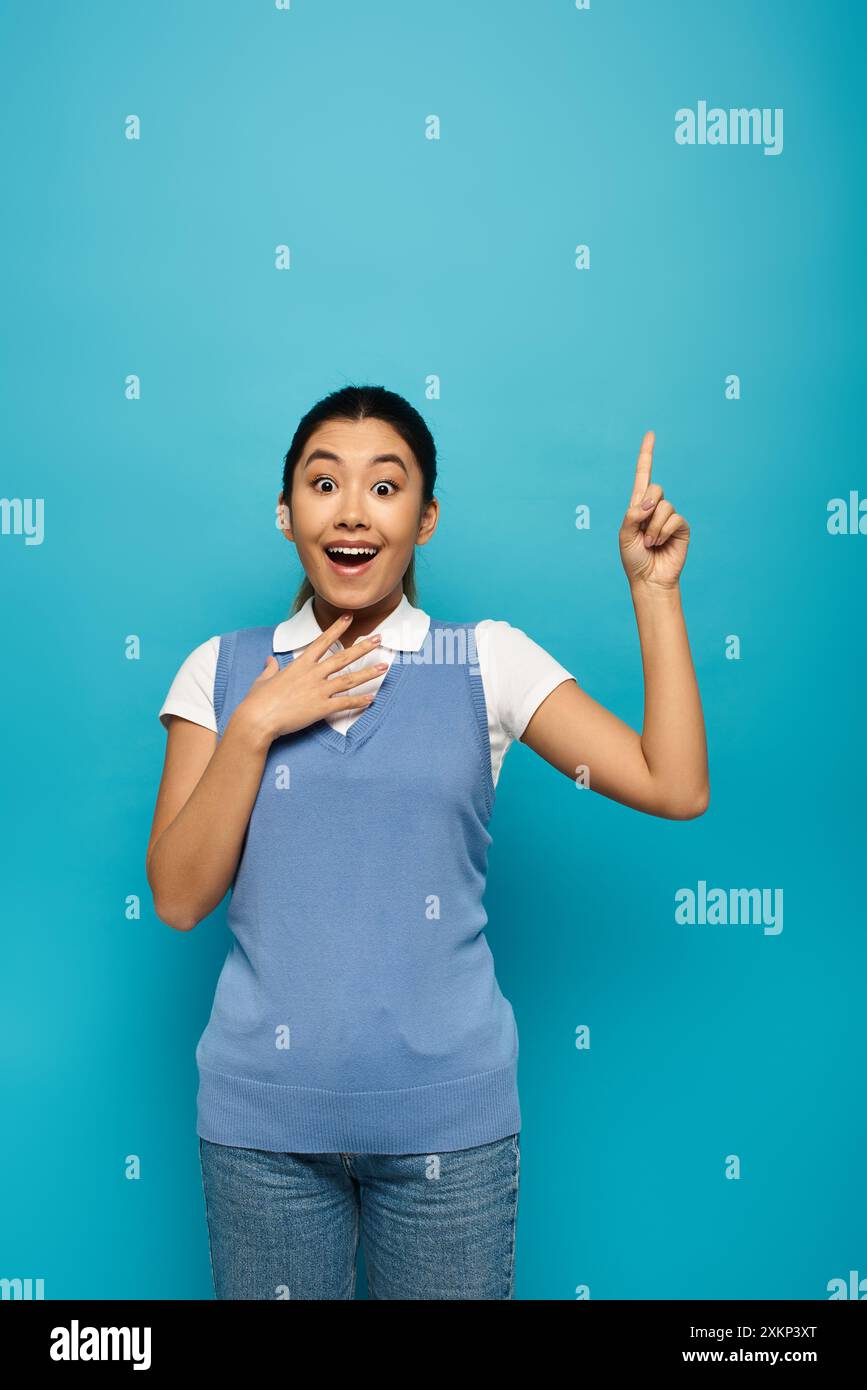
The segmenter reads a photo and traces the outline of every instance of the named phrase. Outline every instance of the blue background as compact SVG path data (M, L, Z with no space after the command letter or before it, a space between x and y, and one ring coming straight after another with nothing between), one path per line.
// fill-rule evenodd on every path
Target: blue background
M569 1300L585 1284L593 1298L828 1298L828 1280L866 1271L863 818L864 537L827 534L828 500L867 486L863 458L863 10L844 3L743 0L706 4L459 0L297 0L283 13L267 0L35 6L18 1L0 16L5 205L0 262L7 333L2 376L4 496L45 498L44 543L0 535L5 617L4 812L0 1277L44 1277L46 1298L212 1298L195 1128L195 1052L229 940L222 909L188 936L155 918L143 864L166 738L156 715L180 661L212 633L285 618L303 572L273 523L283 453L303 412L347 381L381 383L407 396L427 418L439 446L441 527L417 560L420 605L441 619L505 618L548 648L597 699L640 730L644 696L637 631L616 541L644 429L657 431L654 477L693 527L681 588L710 741L711 808L695 822L657 820L577 788L520 744L509 752L498 789L486 906L499 981L518 1018L523 1119L516 1298ZM703 100L718 105L784 108L784 151L675 144L674 111ZM673 894L698 884L784 889L784 930L678 925ZM274 270L274 247L291 246L291 270ZM127 374L141 375L142 400L124 398ZM577 244L591 246L590 271L574 269ZM141 1180L125 1178L125 1155L141 1156ZM741 376L741 400L724 398L728 373ZM128 114L141 116L141 140L124 138ZM578 504L591 506L590 531L573 526ZM442 119L441 140L423 138L430 113ZM740 1156L741 1180L725 1179L726 1155ZM725 659L727 635L741 637L741 660ZM126 919L127 895L141 896L141 920ZM425 398L428 375L441 376L441 400ZM573 1046L580 1024L591 1027L590 1051ZM130 633L141 637L141 660L124 655Z

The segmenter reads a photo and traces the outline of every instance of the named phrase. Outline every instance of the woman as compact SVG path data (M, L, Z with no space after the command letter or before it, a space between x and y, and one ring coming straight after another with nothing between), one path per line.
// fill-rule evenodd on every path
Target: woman
M301 420L284 461L280 524L307 574L288 620L212 637L186 658L160 712L169 736L146 865L158 917L184 932L208 916L232 888L228 922L234 938L196 1054L199 1071L197 1127L216 1297L351 1299L358 1239L364 1240L369 1296L381 1299L510 1299L513 1295L521 1120L516 1083L518 1042L512 1009L499 990L484 930L488 826L503 755L516 737L564 774L647 814L686 819L703 813L710 796L703 719L678 592L690 529L650 477L654 435L645 434L619 539L640 633L647 698L641 736L590 697L552 656L504 620L446 624L416 606L413 547L429 543L438 525L435 445L421 416L403 398L380 387L347 387L324 398Z

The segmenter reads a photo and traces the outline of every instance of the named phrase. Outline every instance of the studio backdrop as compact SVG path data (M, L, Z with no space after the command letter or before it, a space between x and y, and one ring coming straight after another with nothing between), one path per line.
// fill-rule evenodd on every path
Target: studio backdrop
M16 1L2 6L3 222L3 868L0 1278L4 1297L200 1299L212 1296L195 1127L195 1051L228 947L225 904L187 934L155 916L144 860L167 736L157 714L182 658L212 635L287 617L303 571L275 522L283 456L302 413L345 383L379 383L406 396L428 421L439 451L440 528L416 557L419 605L442 621L506 619L554 654L593 696L640 731L643 689L639 642L616 539L645 429L656 431L654 474L693 528L681 589L708 734L712 802L694 821L656 819L592 793L515 743L503 766L491 828L487 936L519 1029L523 1125L516 1298L863 1298L867 1289L865 1142L863 703L867 477L864 462L862 8L836 0L731 0L725 5L660 0L370 0L159 0L46 7Z

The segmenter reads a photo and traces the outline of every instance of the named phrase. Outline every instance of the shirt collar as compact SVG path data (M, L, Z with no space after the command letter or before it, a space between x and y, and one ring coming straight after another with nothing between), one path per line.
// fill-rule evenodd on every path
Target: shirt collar
M418 651L426 638L430 624L430 616L421 609L412 605L404 592L399 604L376 629L382 636L381 647L397 651ZM273 641L273 652L297 651L305 647L323 633L313 611L312 595L295 614L276 626Z

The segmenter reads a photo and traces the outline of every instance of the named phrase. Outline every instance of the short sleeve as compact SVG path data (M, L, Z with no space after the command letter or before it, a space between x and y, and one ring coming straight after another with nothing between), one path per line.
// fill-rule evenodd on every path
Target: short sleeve
M214 636L198 646L187 656L174 677L165 700L159 712L159 717L165 728L169 727L168 715L177 715L209 729L217 733L217 723L214 705L214 685L220 641L219 636Z
M566 680L577 680L572 673L524 631L505 621L489 619L478 624L476 631L477 647L485 646L485 665L486 685L491 703L491 713L509 740L519 740L535 711L551 691Z

